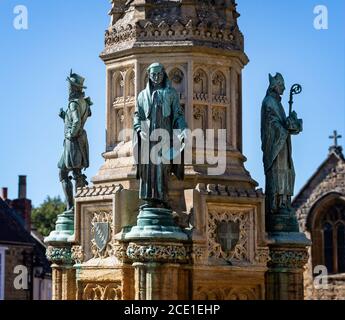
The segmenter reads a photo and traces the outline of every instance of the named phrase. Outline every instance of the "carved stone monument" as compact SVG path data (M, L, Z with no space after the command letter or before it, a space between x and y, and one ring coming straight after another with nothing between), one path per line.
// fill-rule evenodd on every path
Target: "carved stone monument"
M222 1L183 0L179 1L118 0L112 1L111 24L105 34L105 48L101 55L106 66L107 96L106 151L103 155L104 164L92 180L94 186L79 188L75 197L73 246L70 252L69 274L65 277L57 265L54 272L55 299L69 298L91 300L141 299L220 299L266 299L265 277L268 270L269 250L266 237L264 195L243 165L246 160L242 152L242 70L249 60L244 52L244 40L237 23L239 15L234 0ZM177 129L189 128L198 138L184 154L192 160L173 168L158 166L145 172L152 166L143 167L135 161L135 141L146 138L137 122L151 118L151 111L169 110L167 119L179 119ZM149 86L151 81L159 83L160 73L169 85L152 91ZM162 228L165 209L168 214L168 230ZM147 109L145 114L145 106L161 105L161 109ZM207 129L215 129L215 135L206 136ZM216 162L211 160L215 154L221 155ZM206 135L201 138L197 133Z

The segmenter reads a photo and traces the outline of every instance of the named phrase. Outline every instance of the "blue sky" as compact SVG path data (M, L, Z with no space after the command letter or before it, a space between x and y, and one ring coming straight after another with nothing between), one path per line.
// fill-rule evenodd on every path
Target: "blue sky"
M105 68L98 56L103 48L105 30L109 22L109 0L74 0L70 1L54 0L0 0L0 7L0 107L1 113L0 186L9 186L9 198L17 197L18 174L28 175L28 197L33 200L34 206L39 204L48 196L61 195L57 165L62 149L62 137L63 123L57 116L60 108L66 106L67 95L66 76L71 68L86 77L87 93L94 100L93 117L86 123L90 144L90 167L86 173L90 179L104 162L101 154L105 148ZM296 82L302 83L304 92L295 98L295 107L299 116L304 119L304 133L293 139L294 157L297 175L296 192L301 187L326 157L331 142L327 137L336 129L345 136L345 1L341 0L264 0L260 1L238 0L238 9L241 14L239 21L240 27L244 34L246 51L250 61L243 74L243 117L244 153L248 159L246 167L261 186L265 186L261 159L260 138L260 109L268 84L268 73L281 72L285 77L287 88ZM26 5L29 13L29 30L19 31L13 27L14 7L19 4ZM315 16L313 12L315 5L327 5L329 13L329 30L316 30L313 25ZM283 100L287 109L288 92Z

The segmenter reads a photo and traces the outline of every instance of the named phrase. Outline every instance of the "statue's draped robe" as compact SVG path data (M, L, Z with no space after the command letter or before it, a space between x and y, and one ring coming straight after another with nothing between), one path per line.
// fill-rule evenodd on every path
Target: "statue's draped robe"
M65 127L64 131L65 135L70 134L71 138L64 138L64 150L58 165L59 168L65 170L84 169L89 167L89 148L87 136L84 126L88 117L91 116L91 111L90 106L84 98L71 100L66 111L64 121Z
M291 137L286 126L287 118L279 95L269 90L263 102L261 114L261 130L262 146L264 167L266 178L266 210L270 213L275 212L283 204L289 204L289 200L293 194L295 179L295 174L291 152Z
M182 180L184 173L184 164L167 164L163 163L154 165L151 161L144 161L143 156L146 150L146 159L148 159L152 149L159 142L151 141L147 143L148 148L144 151L140 150L146 145L141 140L139 133L141 131L146 132L148 140L154 129L163 129L168 131L171 139L172 138L174 129L184 130L186 127L184 116L180 106L178 94L175 89L171 86L170 82L165 75L164 85L158 90L151 90L150 80L145 90L138 95L136 110L134 116L134 127L135 133L133 139L133 144L137 165L137 179L140 179L140 199L166 203L168 191L169 176L174 173L177 178ZM162 152L158 152L158 158L162 156Z

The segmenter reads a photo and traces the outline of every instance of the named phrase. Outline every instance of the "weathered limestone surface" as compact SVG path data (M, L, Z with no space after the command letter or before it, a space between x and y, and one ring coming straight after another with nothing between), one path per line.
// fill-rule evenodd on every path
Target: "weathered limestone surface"
M331 147L330 152L327 158L319 167L294 200L294 205L297 211L300 226L300 230L304 232L308 238L312 240L313 244L309 251L310 257L308 261L307 268L304 274L305 280L305 298L309 300L329 300L344 299L345 285L344 274L332 274L326 277L327 286L323 288L319 287L320 280L314 278L319 275L319 271L314 272L315 267L325 265L323 237L322 225L322 221L327 218L330 213L344 212L345 206L345 162L341 147ZM339 223L345 219L339 215Z

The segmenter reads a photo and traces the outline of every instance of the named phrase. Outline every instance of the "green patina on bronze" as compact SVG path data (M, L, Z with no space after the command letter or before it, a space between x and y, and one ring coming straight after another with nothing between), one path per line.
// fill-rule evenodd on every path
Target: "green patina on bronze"
M168 191L169 179L172 173L181 181L184 177L184 166L183 161L179 164L173 164L174 153L173 138L173 130L179 130L178 139L182 147L185 136L185 130L187 127L177 91L172 87L164 68L160 63L153 63L148 69L148 82L146 88L138 95L136 109L134 117L134 136L133 140L134 152L137 164L137 178L140 182L139 198L146 202L141 208L138 218L137 226L132 228L131 232L125 238L168 238L185 240L188 237L174 223L171 210L168 203ZM160 140L156 141L150 139L152 132L160 129L166 130L169 135L168 145ZM150 155L152 150L156 147L158 143L164 145L159 152L152 153L156 158L154 164ZM163 157L168 158L169 162L163 161Z
M303 131L303 123L301 119L298 119L296 112L292 111L293 95L300 93L302 89L300 85L295 85L291 88L290 95L290 111L287 117L281 102L281 97L285 90L285 83L282 75L278 72L275 77L269 75L270 84L265 98L262 105L261 124L261 133L263 157L264 167L266 179L266 212L267 230L272 232L277 231L298 232L298 225L295 212L291 206L291 198L294 192L295 177L295 173L292 156L291 135L297 135Z
M134 118L134 128L135 132L134 139L134 148L138 150L137 178L140 179L140 199L146 201L151 207L160 204L167 205L168 182L170 174L174 173L178 179L182 180L184 172L183 168L183 164L179 165L167 164L162 163L158 165L154 164L150 161L145 161L148 163L142 163L142 156L143 139L148 140L147 156L151 154L151 150L160 142L152 141L149 138L154 130L164 129L168 132L170 137L173 137L173 130L178 129L182 131L187 127L181 108L177 91L172 87L167 75L162 65L158 63L154 63L148 68L149 78L146 88L139 95L137 101L137 106ZM157 157L161 157L164 155L158 154Z
M61 108L59 116L64 122L64 149L58 165L60 179L66 200L66 211L59 215L57 220L55 229L44 241L48 243L54 243L67 242L74 232L74 206L73 185L71 180L75 180L75 189L86 186L88 183L85 176L81 171L89 167L89 149L87 135L84 127L87 120L91 115L91 107L93 104L90 98L85 96L84 89L87 89L84 85L85 78L71 71L67 79L69 86L69 99L66 111Z
M59 116L64 120L64 150L58 165L60 172L60 179L66 199L67 206L67 210L71 210L74 206L73 189L71 179L75 179L75 188L83 187L87 185L86 177L81 171L89 167L89 149L87 135L84 127L87 120L91 115L91 107L93 103L89 97L85 98L84 88L84 78L77 74L71 72L70 76L67 79L69 83L69 99L66 111L61 108ZM74 177L68 176L71 171Z

